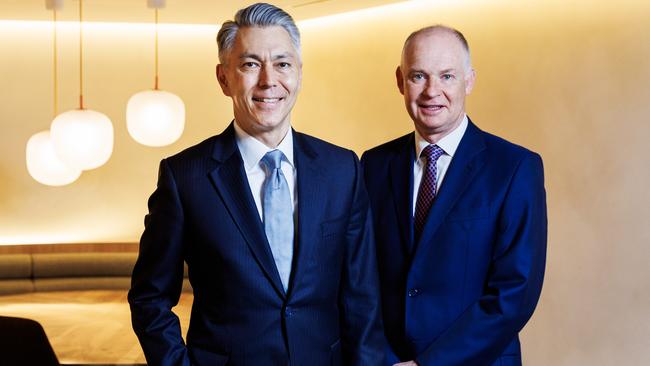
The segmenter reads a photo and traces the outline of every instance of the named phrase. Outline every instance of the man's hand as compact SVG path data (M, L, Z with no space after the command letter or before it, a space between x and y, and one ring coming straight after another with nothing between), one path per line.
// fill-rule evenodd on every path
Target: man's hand
M394 366L418 366L418 364L414 361L406 361L408 362L403 362L392 365Z

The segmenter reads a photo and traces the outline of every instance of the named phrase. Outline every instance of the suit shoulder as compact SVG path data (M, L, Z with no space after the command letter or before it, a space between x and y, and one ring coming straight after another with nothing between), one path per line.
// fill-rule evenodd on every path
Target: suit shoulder
M173 171L179 174L187 174L188 172L201 171L205 171L210 163L215 143L219 136L219 134L208 138L192 146L186 148L179 152L164 159L163 160Z
M307 146L311 149L316 153L325 157L335 159L348 159L352 153L356 158L356 154L351 150L334 144L316 137L302 133L294 132L297 138L301 140L302 146Z
M501 137L491 134L487 132L481 131L483 135L486 145L490 152L501 159L520 161L524 159L541 159L539 154L527 148L509 141Z
M167 159L172 161L190 159L193 157L210 155L211 154L216 140L219 135L215 135L208 138L196 144L186 148L179 152L173 155L168 157Z
M364 159L370 159L379 158L384 159L386 156L396 154L403 150L406 147L404 146L412 144L413 138L413 132L407 134L392 140L379 145L368 150L363 153Z

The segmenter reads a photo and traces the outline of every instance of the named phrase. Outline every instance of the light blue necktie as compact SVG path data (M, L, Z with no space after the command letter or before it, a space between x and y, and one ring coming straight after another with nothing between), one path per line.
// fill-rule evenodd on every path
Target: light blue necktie
M287 181L281 169L281 162L284 155L280 150L274 150L267 153L261 160L262 166L267 174L262 186L263 220L265 232L285 291L287 290L290 276L293 252L294 227L293 212L293 205Z

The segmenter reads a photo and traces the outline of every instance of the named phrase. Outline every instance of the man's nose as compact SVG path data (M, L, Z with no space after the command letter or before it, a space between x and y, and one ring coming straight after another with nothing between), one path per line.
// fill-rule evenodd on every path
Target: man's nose
M428 78L427 82L423 91L424 95L430 98L434 98L440 95L441 93L441 86L438 79L433 78Z
M268 88L273 87L277 85L277 78L275 72L272 67L263 66L260 71L258 85L263 88Z

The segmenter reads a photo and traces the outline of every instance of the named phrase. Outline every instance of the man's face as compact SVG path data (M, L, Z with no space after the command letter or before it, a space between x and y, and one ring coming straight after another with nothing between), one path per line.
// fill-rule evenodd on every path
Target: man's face
M280 26L270 27L247 27L239 29L232 48L223 63L217 66L217 77L224 94L232 98L235 119L243 130L255 137L265 133L288 129L290 124L290 114L295 102L301 83L301 61L288 33Z
M397 81L400 92L404 95L406 108L415 125L416 130L426 139L430 142L436 142L454 129L461 123L465 109L465 98L472 90L475 78L475 73L470 67L467 53L458 39L447 31L439 30L420 34L411 39L403 53L401 66L397 70Z

